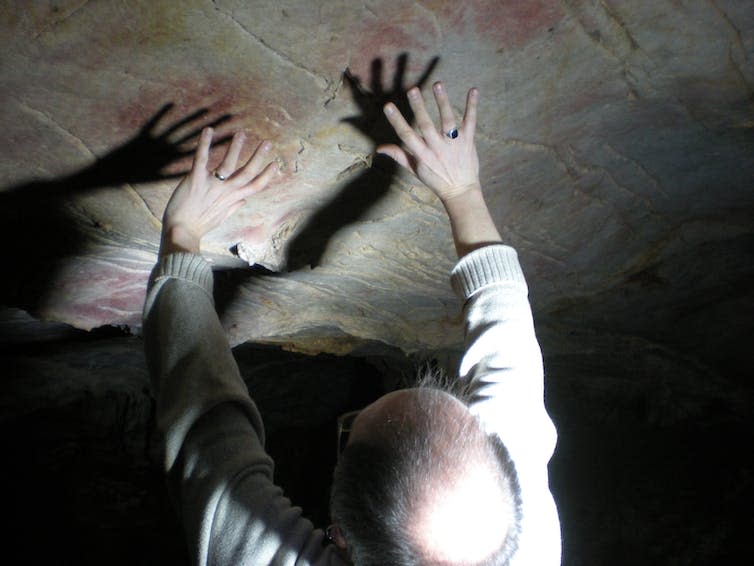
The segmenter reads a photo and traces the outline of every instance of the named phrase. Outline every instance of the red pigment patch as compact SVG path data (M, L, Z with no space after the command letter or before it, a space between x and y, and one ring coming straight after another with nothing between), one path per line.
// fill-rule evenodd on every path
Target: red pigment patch
M263 87L248 80L242 86L237 79L230 79L220 76L203 76L192 79L173 79L163 89L153 86L141 88L138 96L118 111L116 129L121 139L128 139L144 127L168 102L175 105L160 118L152 131L152 136L157 136L204 108L207 112L184 125L170 137L176 139L212 124L215 120L224 119L222 123L215 126L215 141L231 135L234 130L243 130L248 135L241 157L243 163L263 139L275 141L286 136L286 128L293 120L279 105L280 101ZM191 166L191 156L173 164L164 172L169 173L185 171ZM221 160L227 146L213 146L210 157L210 166ZM196 146L198 136L186 141L181 149L190 151Z
M269 234L265 224L256 224L258 225L245 226L241 227L237 230L233 231L229 236L230 240L239 242L243 242L248 245L258 245L263 244L267 241Z
M71 257L72 264L65 266L56 281L54 289L45 300L46 304L42 307L43 315L49 318L63 321L85 330L104 325L139 325L149 275L151 266L141 261L134 261L124 258L122 266L108 257Z
M427 10L420 10L413 6L391 13L391 17L364 21L366 27L353 35L359 39L351 58L351 71L367 85L370 77L370 64L376 57L383 60L383 84L389 89L395 69L395 58L400 52L410 53L407 70L407 87L411 84L410 79L421 75L430 57L439 54L427 52L434 45L440 45L434 22L429 12L436 14L441 29L448 33L456 33L473 41L476 37L489 38L503 48L519 48L556 26L565 16L558 0L467 0L463 2L448 2L444 0L423 0L422 4Z
M510 48L521 47L557 24L565 16L558 0L543 0L539 1L525 0L518 0L503 2L492 0L477 0L467 3L468 9L473 11L475 21L477 28L481 33L492 36L506 47Z
M175 104L159 121L154 131L158 135L183 119L202 109L208 110L205 115L190 122L181 130L192 130L206 125L225 114L237 117L239 108L252 108L260 100L243 100L243 92L239 89L236 81L225 81L223 77L209 76L205 75L191 80L173 78L164 88L146 87L139 89L139 96L120 109L117 114L118 128L125 133L135 133L157 114L163 106L169 103ZM226 124L217 128L222 131L227 128ZM234 122L227 122L231 127Z
M447 29L457 30L464 34L468 33L466 26L472 22L475 30L479 35L492 37L501 47L510 48L521 47L557 24L564 16L559 0L510 0L506 1L494 0L468 0L462 3L447 2L440 0L429 0L426 4L430 9L435 10Z
M428 53L429 44L421 38L433 40L435 33L434 24L426 13L418 11L412 7L390 11L390 16L379 19L369 18L364 22L365 27L353 34L358 40L351 55L349 66L352 73L360 79L366 88L370 85L372 60L381 59L383 64L382 75L383 88L387 91L391 90L396 69L397 56L402 53L409 53L406 69L406 88L412 85L411 80L420 76L435 53Z

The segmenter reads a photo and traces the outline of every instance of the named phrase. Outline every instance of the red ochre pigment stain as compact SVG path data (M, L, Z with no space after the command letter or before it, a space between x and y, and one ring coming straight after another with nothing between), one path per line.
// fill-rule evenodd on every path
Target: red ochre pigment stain
M438 7L449 27L463 29L465 33L473 32L481 38L493 38L499 47L511 49L522 47L557 24L565 16L558 0L515 0L502 2L498 0L470 0L461 4L437 2ZM468 28L469 24L473 25L473 30Z
M58 283L60 296L71 297L79 297L73 301L67 300L61 303L59 299L54 301L58 306L64 304L63 310L68 311L67 319L76 321L76 326L87 329L115 322L117 324L139 325L140 321L140 311L143 305L149 272L145 271L141 272L114 264L103 264L90 262L74 273L66 273ZM78 291L83 288L91 288L91 302L85 300ZM107 293L101 293L96 290L104 288L110 289Z
M559 1L553 0L540 1L522 0L503 2L492 0L473 0L467 3L467 9L472 11L476 27L482 35L492 35L503 47L510 48L521 47L556 25L564 16Z
M181 128L179 132L188 133L209 125L214 121L222 118L224 122L215 127L218 136L240 129L247 133L247 145L253 147L263 139L276 140L291 120L281 109L280 102L265 86L252 84L247 78L241 85L238 80L219 76L200 75L191 79L181 78L166 78L166 88L152 86L141 89L138 96L118 110L118 127L123 133L140 131L166 104L172 104L170 110L161 117L152 133L159 135L182 120L200 111L207 111L203 115L195 118Z
M248 226L241 229L237 235L237 239L248 244L257 244L264 243L268 234L268 230L264 224Z
M218 75L199 75L191 79L169 77L165 79L166 88L151 85L140 90L139 95L118 110L116 119L118 135L123 140L132 138L169 103L173 106L161 116L151 132L150 136L158 136L201 110L207 113L195 117L169 136L167 141L173 143L190 134L198 134L178 145L177 150L192 152L196 147L200 130L219 119L225 119L223 123L214 126L215 134L209 160L209 169L217 167L224 157L229 139L233 132L241 129L247 136L239 161L239 167L248 160L261 141L268 140L274 144L270 159L280 155L288 164L276 181L277 185L291 177L298 145L291 142L295 134L292 127L297 118L297 113L288 114L289 100L258 81L246 79L240 83L237 78ZM182 174L188 172L192 164L193 154L164 165L161 174Z
M406 71L407 82L423 72L434 53L428 54L437 39L433 22L427 12L409 8L399 9L379 19L369 19L364 21L364 28L354 31L353 37L358 38L352 50L349 67L352 73L360 79L365 87L369 87L371 79L371 64L376 59L380 59L383 65L382 74L383 87L387 92L392 88L398 54L409 53ZM411 86L410 82L405 86Z
M516 48L521 47L557 24L564 16L559 0L467 0L463 2L448 2L444 0L423 0L422 5L435 14L444 35L455 34L467 37L469 41L492 38L501 48ZM418 29L413 31L426 37L431 27L424 30Z
M171 107L159 120L152 133L158 135L183 119L204 108L208 112L202 117L190 122L186 127L199 127L226 113L233 104L233 97L214 88L205 87L198 81L191 85L181 85L169 81L164 89L149 87L141 88L137 97L126 104L117 111L119 127L123 130L136 132L146 125L162 108L170 103Z
M463 2L448 2L444 0L425 0L421 3L425 10L407 8L387 18L364 22L364 28L353 34L358 38L351 57L351 71L368 85L371 61L377 58L383 59L383 85L390 87L397 54L404 52L409 54L407 73L407 82L421 74L429 60L436 54L443 58L442 47L447 36L454 35L464 37L470 42L481 41L493 41L500 49L520 48L553 28L565 15L558 0L519 0L511 1L489 0L467 0Z

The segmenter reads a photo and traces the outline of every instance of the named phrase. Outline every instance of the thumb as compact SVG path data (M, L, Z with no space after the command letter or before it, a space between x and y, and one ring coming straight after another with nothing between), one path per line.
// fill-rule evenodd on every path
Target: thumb
M415 164L406 151L397 145L393 144L382 144L375 149L376 153L385 155L391 158L403 167L410 171L416 176Z

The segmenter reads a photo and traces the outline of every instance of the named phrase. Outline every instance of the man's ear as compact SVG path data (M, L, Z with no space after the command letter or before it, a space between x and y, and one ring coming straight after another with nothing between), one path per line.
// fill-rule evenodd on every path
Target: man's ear
M343 534L339 527L335 524L331 524L326 530L326 535L339 549L343 550L347 550L347 543Z

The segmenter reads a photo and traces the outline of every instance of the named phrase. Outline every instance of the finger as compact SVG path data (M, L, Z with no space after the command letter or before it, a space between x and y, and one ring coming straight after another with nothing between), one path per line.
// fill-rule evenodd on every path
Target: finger
M443 83L438 81L433 86L433 90L435 98L440 114L441 123L443 132L447 133L448 132L456 127L456 120Z
M223 222L229 218L234 214L247 203L242 199L235 203L230 206L226 212L222 221Z
M427 147L424 142L410 126L397 108L393 103L387 103L384 108L385 115L398 136L410 152L417 157L424 153Z
M263 169L269 157L269 153L272 147L271 141L262 141L257 147L253 154L247 162L232 178L233 184L237 186L242 186L248 184L258 176Z
M184 150L180 148L174 146L175 152L173 154L175 161L186 157L195 155L196 148ZM212 148L216 148L228 145L232 139L232 136L225 135L216 139L213 136L212 143Z
M417 125L428 144L433 144L441 139L439 134L432 120L427 112L422 95L418 88L414 87L408 91L408 96L409 104L415 116Z
M242 199L246 198L265 189L274 179L278 175L280 168L279 164L275 162L271 162L264 168L262 172L258 175L249 183L237 192L237 196Z
M193 172L206 172L210 147L212 140L213 132L212 128L205 128L202 132L195 154L192 169Z
M238 131L234 135L223 160L215 171L224 177L229 177L236 169L241 150L245 140L245 135L242 131Z
M199 135L203 128L197 128L192 131L184 135L173 142L171 142L175 145L179 145L188 141ZM233 118L233 116L229 114L225 114L213 120L204 127L211 127L215 129L227 122Z
M376 152L390 157L400 165L410 171L415 175L416 174L414 162L404 150L395 144L385 144L377 147Z
M478 89L472 87L468 92L465 112L462 124L462 129L467 137L473 139L475 132L477 117L477 109L479 94Z

